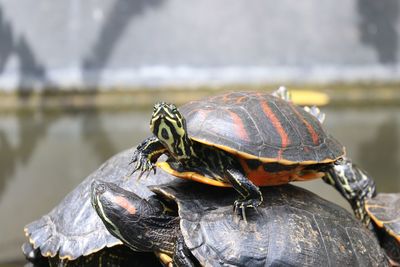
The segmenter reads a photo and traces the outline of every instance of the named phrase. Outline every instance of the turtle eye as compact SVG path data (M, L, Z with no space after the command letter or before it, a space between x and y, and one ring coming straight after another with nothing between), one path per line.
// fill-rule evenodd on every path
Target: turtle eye
M174 112L174 114L178 113L178 110L176 106L172 104L171 103L170 108L173 114Z
M154 105L154 109L157 110L164 106L165 104L165 102L159 102Z

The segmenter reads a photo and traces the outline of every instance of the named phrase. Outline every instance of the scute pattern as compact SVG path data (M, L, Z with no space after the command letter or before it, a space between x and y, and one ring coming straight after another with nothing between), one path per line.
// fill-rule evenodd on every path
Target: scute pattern
M300 107L266 93L248 92L235 92L191 102L179 108L187 121L189 136L198 141L217 146L221 148L227 147L231 150L259 158L263 161L287 161L291 163L313 163L334 161L345 154L344 147L335 139L326 133L317 119Z
M194 188L190 182L184 181L177 181L168 185L152 188L158 193L173 197L178 204L181 221L181 229L186 243L193 254L203 266L300 266L356 266L388 266L388 262L374 235L350 214L342 208L321 198L305 189L290 185L261 188L265 200L262 205L257 208L257 212L248 212L247 224L242 220L238 220L232 212L231 202L236 198L235 191L227 189L221 190L217 188L199 184Z

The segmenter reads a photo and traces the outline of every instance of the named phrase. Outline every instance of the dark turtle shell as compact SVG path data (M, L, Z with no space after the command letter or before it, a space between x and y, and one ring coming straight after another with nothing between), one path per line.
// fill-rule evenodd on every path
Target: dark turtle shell
M188 181L180 181L166 185L153 187L152 190L165 197L174 199L177 203L181 219L180 226L187 246L200 263L205 266L388 266L387 260L374 234L366 228L348 212L339 206L327 201L304 189L291 185L261 188L265 202L254 211L249 211L247 215L247 224L242 220L238 220L232 212L232 203L237 196L233 190L215 188L200 184L195 187Z
M186 119L189 135L193 139L202 143L218 147L229 152L240 155L246 158L253 158L265 162L278 162L284 164L292 164L297 163L306 164L325 163L332 162L341 157L345 154L344 147L336 140L324 131L319 120L302 108L282 99L266 93L248 92L234 92L190 102L179 109Z
M400 263L400 193L380 193L373 198L366 201L365 206L367 212L374 224L378 229L378 236L380 240L382 246L385 250L389 257L399 265Z
M135 149L130 149L116 155L107 161L89 176L71 192L51 211L39 219L27 225L24 230L26 235L29 239L30 244L24 244L23 249L26 254L30 252L30 245L35 250L40 250L41 255L45 257L53 257L57 256L61 259L75 260L79 257L88 255L107 247L111 247L123 243L110 234L95 211L92 207L90 198L91 184L93 180L101 180L115 183L124 188L134 192L140 196L146 198L153 194L146 186L153 185L171 181L175 178L160 171L155 175L151 173L147 179L137 180L137 173L130 177L131 168L129 164ZM25 255L29 258L30 255Z
M372 199L368 199L365 204L366 211L377 226L386 229L384 230L394 237L400 242L400 193L380 193Z

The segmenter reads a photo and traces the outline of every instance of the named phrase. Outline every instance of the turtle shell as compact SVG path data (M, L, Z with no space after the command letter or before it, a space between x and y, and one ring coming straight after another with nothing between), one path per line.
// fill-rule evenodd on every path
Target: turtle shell
M365 208L368 214L378 227L384 228L390 235L394 237L400 242L400 193L380 193L373 198L366 200L365 204Z
M374 225L378 227L378 236L380 240L382 246L390 258L399 265L400 263L400 193L379 193L378 195L371 199L366 200L365 207L368 214L374 223Z
M258 159L263 162L278 162L284 164L292 164L299 163L306 164L325 163L332 162L346 154L344 148L339 142L324 131L318 119L302 108L282 99L266 93L250 92L234 92L190 102L179 109L186 119L189 136L198 142L217 147L245 158Z
M243 220L238 220L232 212L231 203L236 199L236 194L231 190L204 186L200 184L194 187L186 181L182 181L163 186L154 186L152 190L165 197L174 199L177 203L181 219L180 226L187 246L200 263L205 266L359 266L388 266L387 260L374 234L365 227L343 208L331 203L304 189L291 185L261 188L265 202L256 211L248 211L246 224Z
M367 212L376 225L381 228L385 229L385 231L395 238L400 242L400 193L380 193L373 198L366 201L365 206Z
M51 211L39 219L27 225L24 229L26 235L29 239L30 244L24 244L25 250L23 251L28 251L30 245L36 250L39 249L42 256L47 257L52 257L57 256L61 259L73 260L81 256L85 256L100 250L106 247L111 247L123 243L110 234L95 211L92 207L90 198L91 184L93 180L101 180L115 183L124 188L134 192L140 196L146 198L153 194L146 186L172 181L174 177L159 171L155 176L151 173L147 179L137 180L137 173L129 177L131 170L129 163L134 152L134 149L130 149L116 155L107 161L91 174L71 192Z

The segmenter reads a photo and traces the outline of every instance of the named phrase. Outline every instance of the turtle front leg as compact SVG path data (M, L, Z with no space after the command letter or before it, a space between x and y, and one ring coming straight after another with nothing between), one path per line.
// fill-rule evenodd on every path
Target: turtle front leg
M129 164L135 164L133 171L132 170L131 175L140 169L140 173L139 178L146 172L150 172L151 170L156 171L155 167L155 163L159 157L163 154L167 152L167 150L161 142L155 137L149 137L139 144L136 149Z
M362 221L367 226L370 224L370 219L366 212L364 205L366 199L373 198L376 194L376 189L374 180L363 170L359 168L347 158L344 158L334 163L323 178L324 181L329 184L334 186L339 192L350 204L354 212L356 217Z
M263 197L261 192L259 188L255 185L239 170L232 168L226 170L227 177L229 181L237 192L242 196L234 202L234 206L235 212L239 213L246 222L246 216L245 212L246 208L255 208L259 206L263 201Z

